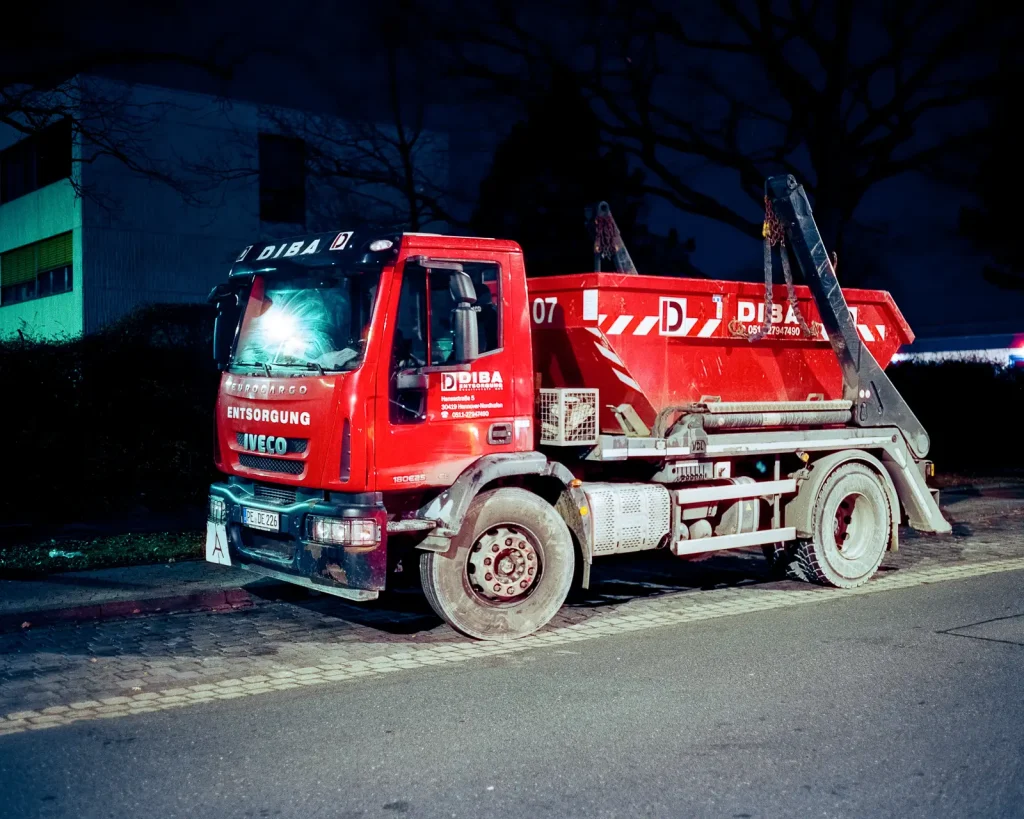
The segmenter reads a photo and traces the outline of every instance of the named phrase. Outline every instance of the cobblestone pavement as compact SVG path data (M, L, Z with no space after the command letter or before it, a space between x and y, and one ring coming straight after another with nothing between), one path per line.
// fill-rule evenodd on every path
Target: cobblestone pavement
M812 602L989 572L1024 568L1024 486L1013 486L980 494L956 493L942 499L955 533L949 538L920 537L904 530L900 551L888 555L877 577L860 590L843 592L770 579L759 553L733 553L697 563L680 561L665 553L607 559L594 565L593 588L574 598L541 634L509 645L472 642L452 632L432 614L421 595L407 591L361 607L296 589L285 599L269 598L252 608L233 611L160 615L33 629L0 636L0 734L61 724L71 719L121 715L302 685L323 683L525 649L553 641L588 639L625 629L663 625L753 610Z

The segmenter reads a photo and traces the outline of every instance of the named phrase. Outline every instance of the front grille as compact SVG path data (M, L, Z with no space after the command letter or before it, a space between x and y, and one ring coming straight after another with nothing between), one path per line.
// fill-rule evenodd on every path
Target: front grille
M300 454L306 452L308 445L308 439L294 438L286 438L287 448L285 453L293 453ZM240 432L236 432L236 441L239 446L244 448L246 446L245 439L246 433Z
M296 489L258 484L255 487L254 495L256 499L280 505L290 505L295 503L297 495Z
M304 463L300 461L282 459L246 454L239 454L239 461L242 467L256 470L294 475L300 475L304 469Z

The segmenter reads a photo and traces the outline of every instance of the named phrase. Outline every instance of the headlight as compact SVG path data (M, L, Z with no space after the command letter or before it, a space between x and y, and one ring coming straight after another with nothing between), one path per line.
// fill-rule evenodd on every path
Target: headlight
M312 540L324 543L357 546L372 546L380 542L380 531L376 521L372 519L341 519L312 516L309 519L309 533Z

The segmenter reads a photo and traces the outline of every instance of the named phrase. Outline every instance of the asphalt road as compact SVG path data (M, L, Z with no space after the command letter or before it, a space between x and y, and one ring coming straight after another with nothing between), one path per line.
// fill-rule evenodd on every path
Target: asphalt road
M5 817L374 817L513 817L1024 816L1024 572L1016 571L633 633L326 685L0 737L0 813Z

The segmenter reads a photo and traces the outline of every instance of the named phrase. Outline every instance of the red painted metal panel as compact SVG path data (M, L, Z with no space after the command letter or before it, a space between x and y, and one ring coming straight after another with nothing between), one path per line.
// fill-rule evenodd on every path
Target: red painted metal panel
M819 395L826 399L842 397L842 374L829 342L818 325L815 339L802 337L796 316L790 311L784 286L775 288L772 335L753 343L736 332L759 327L764 311L764 286L751 283L595 273L531 279L528 283L534 339L534 362L544 387L598 387L601 391L601 427L607 431L620 431L606 405L630 402L648 424L664 406L691 403L712 396L724 401L796 401ZM886 366L899 347L914 340L912 331L887 291L844 290L861 338L880 365ZM797 287L798 306L809 324L820 319L807 287Z

